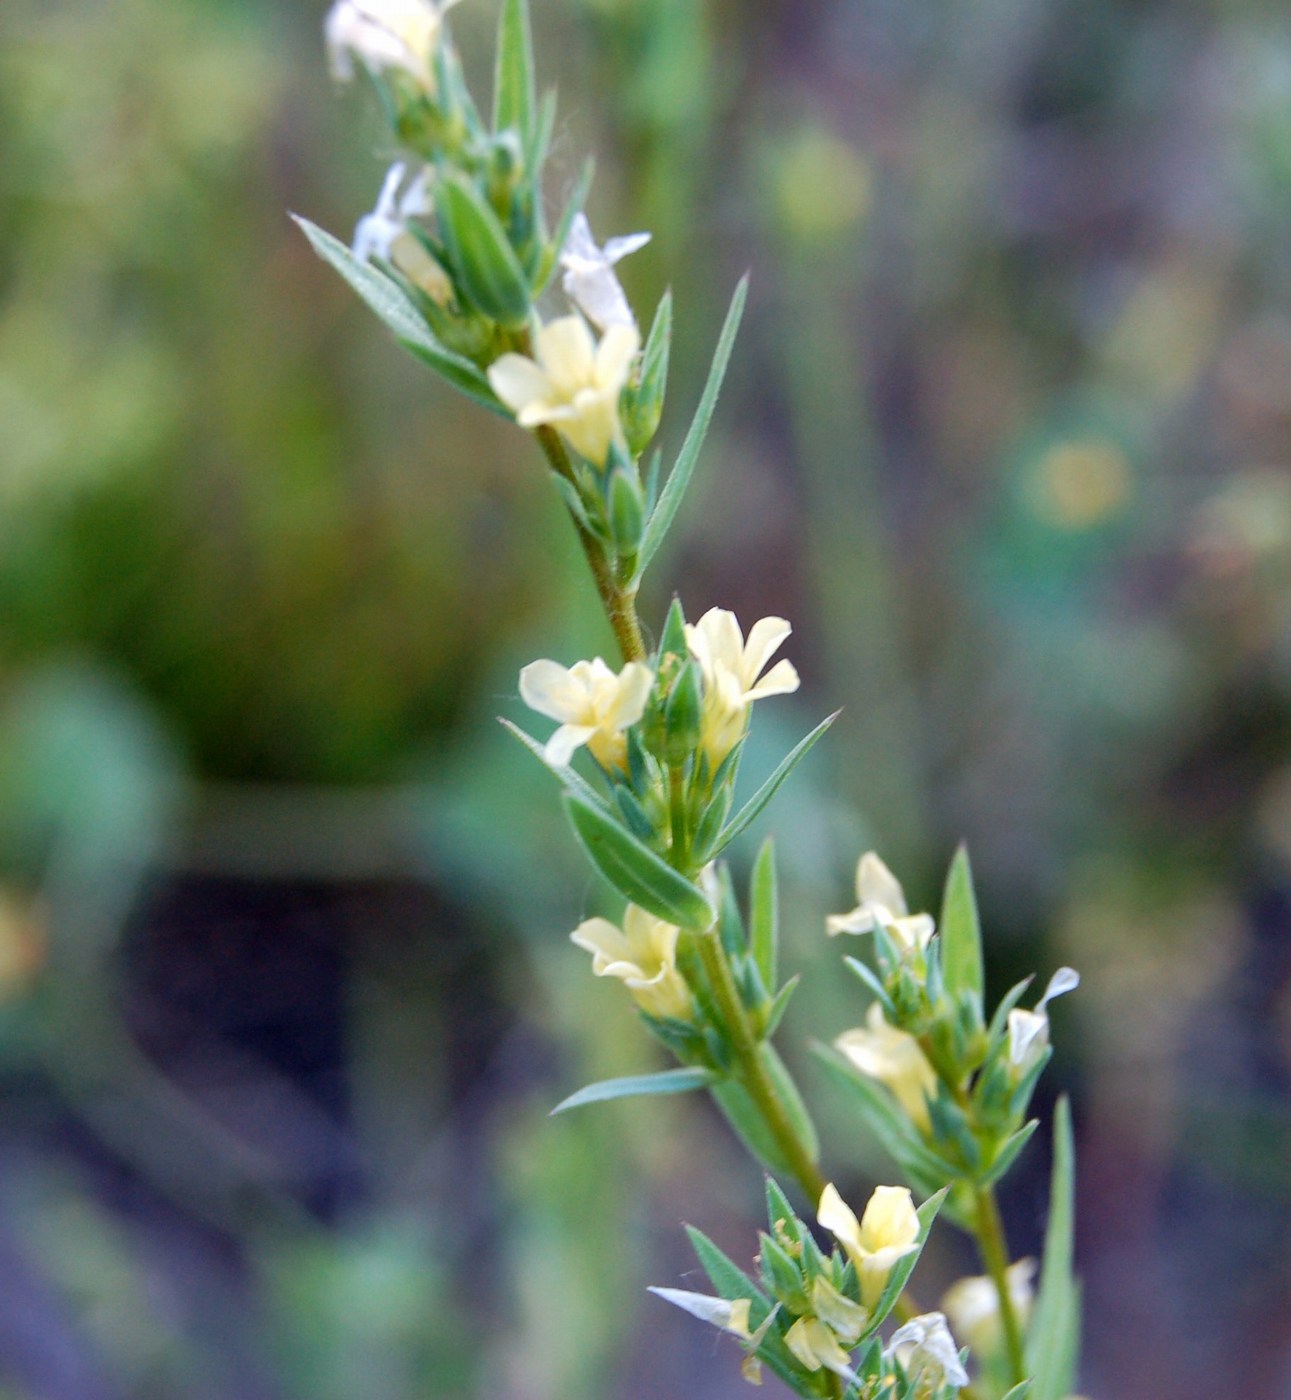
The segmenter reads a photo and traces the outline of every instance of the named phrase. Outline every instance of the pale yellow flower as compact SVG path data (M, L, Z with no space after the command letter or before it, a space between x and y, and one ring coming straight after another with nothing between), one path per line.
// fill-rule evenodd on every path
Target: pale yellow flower
M1033 1068L1049 1044L1049 1020L1047 1014L1047 1005L1051 1000L1076 988L1079 984L1079 975L1073 968L1061 967L1053 974L1043 995L1032 1011L1016 1008L1010 1011L1007 1022L1009 1038L1009 1056L1012 1063L1022 1075Z
M796 1320L785 1335L784 1340L789 1349L807 1370L815 1372L823 1367L853 1382L857 1379L850 1365L850 1357L831 1328L816 1316L805 1316Z
M644 663L630 662L616 675L600 657L566 668L549 659L538 660L521 669L519 681L520 694L527 706L561 723L543 750L548 762L558 766L568 766L576 749L584 744L606 769L625 769L627 760L626 731L642 717L654 675Z
M325 20L325 37L333 73L338 79L347 80L353 76L353 58L357 58L374 73L390 69L407 73L427 92L434 91L433 58L440 41L443 14L458 0L336 0Z
M935 1096L938 1081L936 1073L914 1037L888 1023L878 1003L872 1003L867 1014L867 1027L850 1030L836 1038L834 1045L861 1072L885 1085L914 1124L924 1133L930 1129L928 1099Z
M994 1281L985 1275L963 1278L947 1290L942 1300L943 1308L957 1333L976 1355L989 1356L998 1352L1002 1344L1002 1329L998 1293ZM1035 1259L1024 1258L1006 1268L1005 1278L1009 1299L1019 1321L1024 1327L1033 1302L1033 1279L1037 1268Z
M765 617L753 625L746 642L733 612L713 607L695 624L686 624L685 632L689 649L699 665L703 681L702 745L715 769L745 733L749 706L756 700L798 690L799 676L791 662L783 659L761 676L770 658L792 631L789 623L780 617Z
M612 324L597 344L581 315L556 319L539 329L535 338L535 360L512 352L502 356L488 369L489 382L500 400L514 412L521 427L554 426L578 453L597 466L605 465L612 442L623 442L618 402L641 342L635 325Z
M869 1320L868 1310L838 1291L826 1277L818 1275L813 1282L810 1297L811 1308L814 1315L827 1324L843 1342L853 1344L859 1339Z
M872 1309L880 1299L892 1269L900 1260L917 1249L920 1225L910 1192L907 1188L878 1186L873 1193L859 1222L831 1182L823 1191L817 1213L819 1223L837 1238L856 1267L863 1304Z
M925 950L935 930L934 920L927 913L910 915L901 884L878 855L872 851L864 854L858 863L856 877L857 907L848 913L828 916L826 923L827 933L832 936L842 933L863 934L882 926L904 952Z
M616 977L622 980L641 1009L654 1017L687 1020L692 1012L692 1001L686 982L677 969L675 960L679 929L632 904L627 906L622 929L603 917L586 920L571 934L572 941L593 955L593 971L596 976Z

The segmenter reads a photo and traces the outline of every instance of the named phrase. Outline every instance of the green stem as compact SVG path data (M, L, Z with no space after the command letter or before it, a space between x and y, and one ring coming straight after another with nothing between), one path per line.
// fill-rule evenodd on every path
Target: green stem
M993 1188L988 1186L976 1188L976 1236L983 1261L997 1291L1012 1385L1017 1385L1027 1379L1021 1326L1009 1292L1006 1273L1009 1263L1009 1255L1003 1226Z
M702 962L736 1057L738 1076L757 1108L803 1193L815 1209L826 1184L813 1157L792 1124L776 1090L760 1052L760 1045L740 996L716 929L699 934L698 941Z

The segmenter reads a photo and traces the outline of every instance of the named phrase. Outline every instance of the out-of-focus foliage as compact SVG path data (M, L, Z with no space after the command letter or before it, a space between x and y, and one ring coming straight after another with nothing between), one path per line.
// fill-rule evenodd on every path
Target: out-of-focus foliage
M679 1215L721 1240L726 1131L680 1104L614 1105L549 1124L542 1111L576 1084L641 1067L563 933L582 918L553 801L488 717L512 712L518 662L606 649L576 599L557 508L519 441L405 360L309 251L285 211L343 230L371 205L380 177L356 94L336 95L323 76L320 4L8 0L0 9L0 1012L0 1297L0 1382L13 1397L700 1396L713 1358L638 1285L690 1267L670 1242ZM1291 960L1291 238L1291 28L1275 6L1003 0L961 11L853 0L555 0L537 8L540 66L561 84L567 175L595 148L597 234L653 227L656 241L623 268L639 306L677 289L672 400L683 423L731 285L752 264L754 293L700 485L669 567L692 614L713 604L794 617L805 710L847 709L783 802L786 938L806 961L865 841L929 880L960 836L972 845L997 993L1045 935L1085 976L1054 1078L1075 1085L1082 1142L1081 1267L1089 1280L1090 1394L1282 1397L1290 1364L1287 1177ZM854 1023L854 995L810 970L787 1018L788 1037ZM473 0L452 12L468 64L484 52L495 7ZM1009 1221L1025 1242L1045 1175L1039 1162ZM791 713L758 737L770 757L803 731ZM348 785L338 790L206 787L208 779ZM872 1144L855 1143L838 1175L873 1168ZM624 1266L611 1278L595 1267L608 1240Z

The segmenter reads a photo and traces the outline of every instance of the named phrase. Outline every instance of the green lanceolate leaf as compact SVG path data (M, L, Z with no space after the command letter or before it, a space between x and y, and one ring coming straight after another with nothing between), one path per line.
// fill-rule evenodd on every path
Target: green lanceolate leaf
M728 1122L749 1151L770 1171L787 1178L793 1176L793 1169L783 1154L774 1136L768 1129L761 1112L742 1084L729 1078L711 1086L712 1096Z
M590 805L597 807L608 814L608 809L599 794L577 773L571 768L551 763L547 758L544 747L508 719L499 717L499 722L549 769L569 791L576 794Z
M976 995L979 1005L984 986L980 923L967 848L961 844L952 862L946 882L939 925L942 944L942 963L946 984L953 994L967 989Z
M707 382L690 428L647 527L639 558L637 574L639 579L662 543L681 505L712 418L746 300L748 280L746 275L737 286L717 345Z
M764 1042L760 1048L760 1053L791 1123L813 1162L819 1160L819 1141L817 1131L797 1085L775 1049L770 1043Z
M513 329L526 325L530 311L530 285L496 213L470 182L455 174L443 176L435 185L435 203L447 256L459 291L475 308L499 323Z
M768 1039L774 1035L793 995L801 981L801 974L795 974L776 994L767 1010L761 1035Z
M527 148L532 138L536 105L532 34L527 0L504 0L499 23L494 94L494 133L513 127L519 131L523 145Z
M1019 1384L1008 1391L1002 1400L1025 1400L1030 1395L1032 1382L1028 1381L1024 1381Z
M669 1095L693 1091L708 1086L714 1079L712 1072L704 1068L690 1067L606 1080L587 1086L566 1098L551 1111L552 1116L589 1104L631 1097Z
M1049 1213L1039 1288L1027 1336L1026 1354L1034 1385L1031 1400L1062 1400L1074 1387L1074 1371L1079 1339L1079 1291L1073 1275L1074 1197L1074 1149L1068 1100L1064 1096L1057 1104L1054 1121L1054 1155Z
M743 832L761 813L798 764L838 717L841 710L830 715L796 745L759 789L739 811L724 830L714 850L715 855Z
M750 884L750 949L764 984L768 989L774 988L778 979L778 947L779 933L777 880L773 839L769 837L763 842L753 866Z
M571 792L565 795L565 806L576 835L590 859L610 884L634 904L681 928L703 931L711 927L715 914L702 892L618 823L606 810Z
M345 244L306 219L293 216L318 255L341 275L392 332L403 346L438 372L454 386L481 405L503 416L511 416L494 395L483 372L469 360L444 346L432 333L411 301L396 283L370 264L357 260Z
M718 1295L731 1302L744 1297L762 1305L764 1313L768 1305L765 1293L729 1257L700 1230L687 1225L686 1231L701 1265Z

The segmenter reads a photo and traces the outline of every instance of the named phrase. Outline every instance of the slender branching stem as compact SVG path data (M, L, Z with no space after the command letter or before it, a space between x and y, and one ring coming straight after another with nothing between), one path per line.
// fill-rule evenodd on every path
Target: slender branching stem
M1010 1294L1006 1272L1009 1262L1009 1252L993 1186L978 1187L975 1192L976 1213L975 1232L983 1262L996 1288L1012 1384L1017 1385L1028 1378L1020 1322Z
M738 1077L753 1101L803 1193L815 1209L826 1184L812 1155L791 1121L769 1073L747 1011L741 999L724 949L717 931L713 929L698 936L700 954L718 1009L727 1028L736 1060Z

